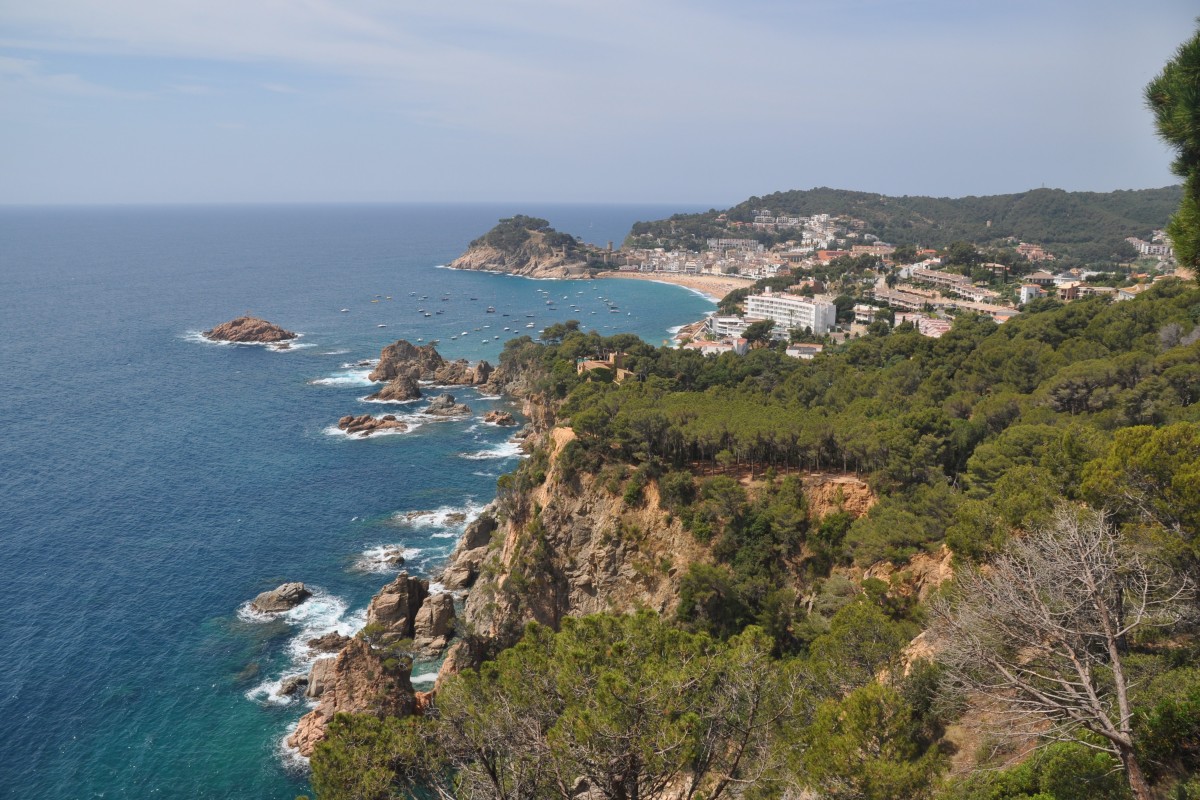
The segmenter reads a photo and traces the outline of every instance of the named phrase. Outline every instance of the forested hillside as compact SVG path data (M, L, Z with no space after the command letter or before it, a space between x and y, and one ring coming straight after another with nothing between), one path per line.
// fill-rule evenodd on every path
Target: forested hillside
M464 797L660 797L693 796L797 797L802 789L830 798L1053 798L1200 797L1200 643L1194 627L1200 560L1200 292L1191 281L1166 280L1133 301L1038 302L1004 326L966 314L941 339L924 338L907 326L850 342L806 362L767 347L718 359L555 325L539 344L524 338L507 343L500 367L538 376L535 388L575 436L557 450L540 449L500 483L501 501L552 480L565 493L582 478L633 508L653 503L706 547L710 557L689 566L673 616L597 617L564 622L560 633L533 625L520 645L447 681L425 719L343 718L314 756L314 783L323 798L400 796L417 790ZM856 474L868 480L881 500L858 518L839 507L811 509L800 480L813 472ZM525 592L534 592L548 539L534 507L521 539L504 546L527 552ZM956 580L916 592L911 571L919 558L949 553ZM575 360L621 352L631 376L616 384L608 369L577 375ZM1050 703L1037 707L1005 668ZM634 552L638 530L616 530Z
M752 197L724 212L728 222L752 222L757 210L766 209L775 215L811 216L822 213L865 221L862 231L894 245L910 244L941 248L960 240L984 245L1000 243L1009 238L1041 244L1053 253L1086 261L1103 261L1123 252L1122 242L1128 236L1148 237L1152 229L1163 228L1179 204L1182 193L1179 186L1156 189L1097 193L1039 189L1016 194L960 198L898 197L825 188L779 192L761 197ZM653 240L671 246L697 249L711 236L732 236L737 229L717 220L721 213L715 210L698 214L676 215L667 220L635 223L630 235L646 243ZM758 234L771 241L787 239L789 233Z

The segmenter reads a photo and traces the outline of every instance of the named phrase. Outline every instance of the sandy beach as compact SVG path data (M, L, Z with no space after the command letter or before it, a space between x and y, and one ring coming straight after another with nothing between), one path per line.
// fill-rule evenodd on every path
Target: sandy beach
M602 272L595 276L599 278L612 279L647 280L676 285L691 289L718 301L731 291L752 285L752 279L735 276L723 276L704 274L684 274L664 272L642 273L618 272Z

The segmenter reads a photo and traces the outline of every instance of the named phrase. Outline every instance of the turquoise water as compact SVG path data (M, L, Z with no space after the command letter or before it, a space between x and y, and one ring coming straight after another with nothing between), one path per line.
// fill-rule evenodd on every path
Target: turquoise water
M360 401L370 390L358 362L398 338L438 340L445 356L496 359L504 340L571 317L604 333L631 331L654 343L713 306L685 289L634 281L546 282L438 269L501 216L528 212L593 242L619 241L632 223L687 209L647 207L347 206L0 210L0 474L1 655L8 677L0 697L0 786L9 796L35 798L290 798L308 789L305 770L281 750L280 742L306 708L270 697L280 677L306 669L302 640L331 629L354 630L371 595L394 574L371 562L370 552L389 545L408 549L410 571L434 571L462 530L446 514L474 510L491 500L496 478L519 457L505 430L482 424L478 417L506 401L454 389L475 412L470 420L426 423L404 434L351 440L331 427L344 414L384 410ZM291 352L201 343L195 333L247 311L304 334ZM252 596L287 580L304 580L318 595L284 619L262 620L244 611ZM424 401L392 410L412 414Z

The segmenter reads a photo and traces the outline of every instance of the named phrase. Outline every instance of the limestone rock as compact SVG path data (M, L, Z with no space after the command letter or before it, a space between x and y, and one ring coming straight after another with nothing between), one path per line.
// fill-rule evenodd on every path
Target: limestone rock
M449 594L441 593L428 596L421 606L414 620L413 643L415 648L429 654L439 654L446 646L454 628L455 612L453 599Z
M430 402L423 412L428 415L446 417L467 415L471 413L471 409L464 404L459 404L455 402L455 398L449 394L443 394Z
M211 340L244 343L266 343L270 344L286 342L297 338L297 334L259 318L248 316L242 316L203 332L203 336Z
M368 395L367 400L402 402L418 399L422 396L417 377L413 372L405 372L398 375L378 391Z
M365 437L375 432L386 430L406 431L408 426L405 422L401 421L394 415L389 414L378 417L367 414L355 417L350 414L339 419L337 427L349 434L357 434Z
M275 589L261 593L252 601L251 605L255 610L265 613L272 613L286 611L298 605L313 594L300 582L290 582L281 585Z
M303 756L310 756L316 744L324 738L327 725L336 713L372 714L378 716L404 716L414 713L416 702L408 668L403 666L391 670L365 640L352 639L335 659L323 659L333 665L321 668L329 673L320 677L324 680L318 707L301 718L296 730L287 740L288 745L297 749ZM313 676L310 672L310 692L313 687ZM322 661L313 666L315 671Z

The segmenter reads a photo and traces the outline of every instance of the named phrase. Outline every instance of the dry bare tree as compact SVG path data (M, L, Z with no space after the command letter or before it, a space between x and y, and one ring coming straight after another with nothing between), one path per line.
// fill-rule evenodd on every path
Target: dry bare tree
M1025 736L1036 735L1044 741L1072 741L1113 754L1120 762L1134 796L1139 800L1151 798L1149 785L1136 757L1129 680L1123 661L1129 635L1146 626L1175 624L1184 612L1190 585L1126 547L1103 513L1060 506L1047 529L1019 537L989 566L960 575L955 597L933 605L934 631L949 690L988 699L1004 710L997 732Z

